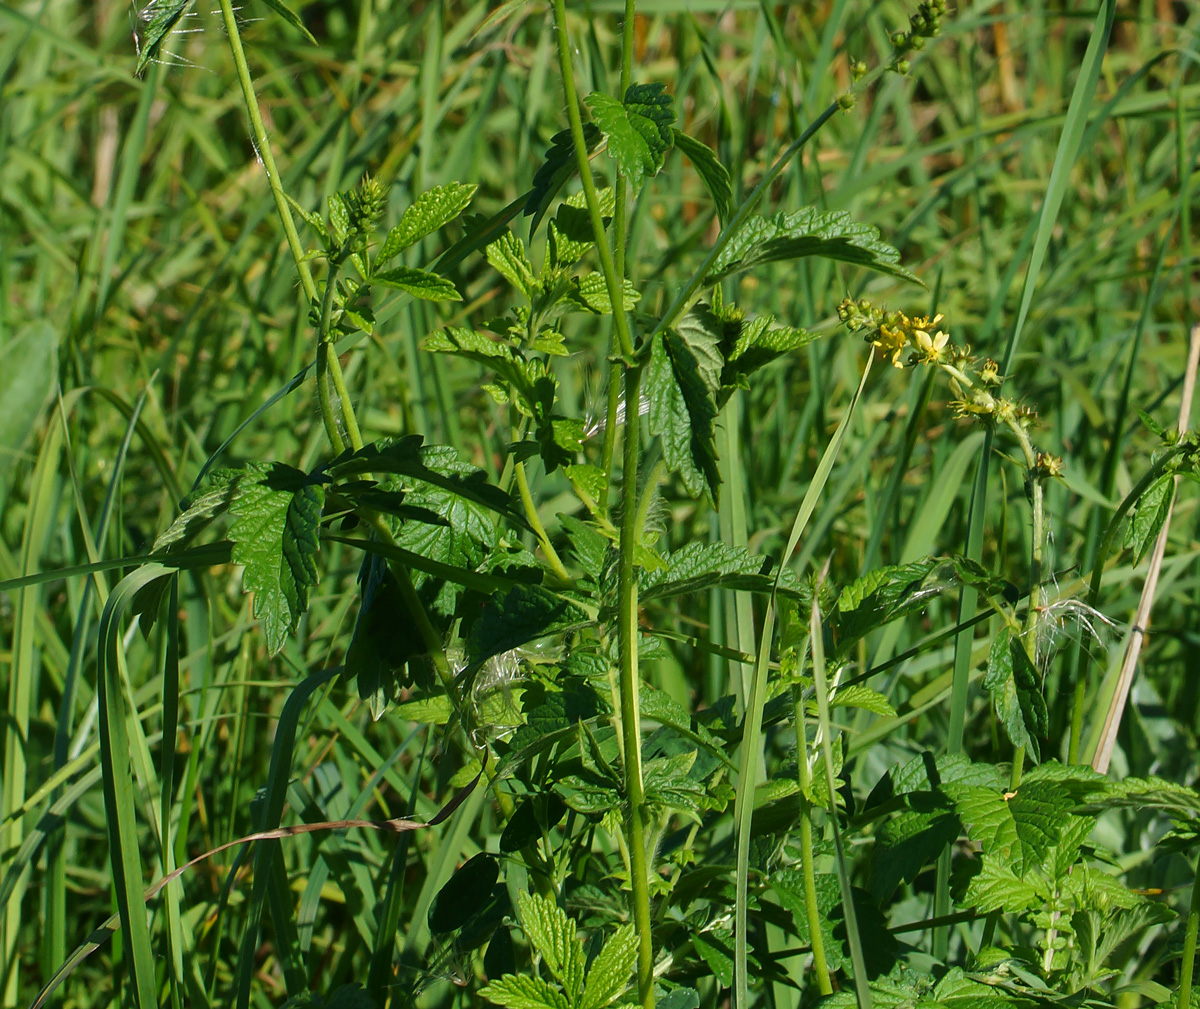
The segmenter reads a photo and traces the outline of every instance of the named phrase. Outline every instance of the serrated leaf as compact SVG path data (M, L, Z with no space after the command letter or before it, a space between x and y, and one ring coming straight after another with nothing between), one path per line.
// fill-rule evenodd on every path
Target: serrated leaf
M1058 843L1064 827L1071 819L1071 810L1076 805L1068 787L1063 783L1050 780L1035 780L1023 783L1016 793L1006 799L1006 793L958 782L942 782L941 789L953 802L970 838L980 844L984 853L1000 857L1019 875L1044 863L1048 853Z
M971 878L961 902L965 905L983 913L1001 910L1016 914L1045 905L1045 897L1029 880L1017 875L1006 863L1005 858L985 856L980 860L978 873Z
M899 252L880 239L878 228L853 222L848 211L822 212L810 206L790 214L781 212L771 217L752 217L731 240L713 264L713 271L706 279L706 283L714 283L723 278L767 263L813 256L832 259L861 266L916 283L921 283L916 276L899 265Z
M538 586L517 584L505 595L492 597L472 626L468 640L468 655L472 664L482 663L487 659L539 638L585 621L587 616L582 609L564 597Z
M343 194L335 193L328 197L329 221L334 237L339 242L343 242L347 237L350 226L350 215Z
M897 713L884 694L862 684L852 684L839 689L830 699L830 708L847 707L858 708L885 717L895 717Z
M655 758L646 762L644 766L644 784L646 800L650 804L680 811L698 820L707 794L704 784L689 774L695 763L697 751L693 751Z
M544 965L562 985L568 1001L573 1005L577 1003L583 986L585 967L583 948L577 934L575 922L553 901L538 894L521 893L517 898L521 926L532 944L541 955Z
M715 507L719 502L719 477L714 437L714 424L717 413L716 399L723 364L719 348L720 323L705 306L699 306L681 320L677 328L664 331L655 339L645 377L645 394L649 405L648 416L651 433L662 437L664 457L669 468L680 475L689 493L696 498L707 491Z
M183 513L176 518L168 528L156 538L150 552L154 555L169 553L190 543L214 518L227 510L237 490L236 481L228 481L191 500Z
M922 869L933 861L957 838L960 827L959 820L945 797L935 792L925 792L909 796L907 808L881 825L876 834L876 848L871 877L871 892L882 905L888 902L900 882L911 884Z
M665 154L673 142L671 126L675 119L672 98L661 84L630 85L623 102L602 93L591 93L585 100L596 123L607 138L607 150L616 163L620 173L630 180L635 190L640 186L644 176L653 176L661 169Z
M401 290L417 298L438 302L461 301L461 296L451 281L432 272L406 267L398 267L373 275L370 280L371 284L388 288Z
M1157 437L1162 438L1165 434L1165 430L1161 424L1144 410L1138 409L1137 413L1146 428Z
M439 229L462 213L470 202L477 188L474 184L452 182L423 192L403 213L399 222L389 232L373 263L375 269L388 262L406 248Z
M1013 673L1012 633L1010 627L1004 626L994 635L990 649L987 669L982 685L991 693L994 710L1014 747L1027 747L1036 759L1038 755L1038 744L1036 738L1030 735L1018 696L1018 690Z
M1135 564L1140 563L1146 551L1157 537L1167 519L1175 492L1174 474L1167 473L1152 483L1138 500L1126 530L1124 545L1133 551Z
M530 237L534 233L554 198L565 183L577 170L577 162L571 132L568 128L553 136L544 162L535 175L530 193L523 210L524 216L533 218L530 225ZM591 122L583 124L584 142L589 155L594 151L601 139L601 130Z
M572 301L597 314L606 315L612 313L612 305L605 280L602 274L590 273L578 279L576 288L568 293ZM627 277L622 282L622 301L625 311L632 311L640 299L640 293Z
M692 164L713 199L718 217L723 223L727 218L732 198L732 182L728 171L709 147L698 140L674 128L673 133L674 146L684 154Z
M306 27L298 15L280 0L262 0L264 3L302 33L308 41L315 45L319 43Z
M565 339L563 334L556 330L542 330L529 342L529 350L536 353L544 353L551 356L568 356L569 353L565 345Z
M493 1003L509 1009L572 1009L572 1005L564 995L539 978L527 975L519 975L507 974L481 988L479 993Z
M1048 731L1048 712L1046 702L1042 692L1038 674L1021 640L1014 636L1010 641L1013 677L1023 719L1031 737L1044 737Z
M504 231L501 236L486 247L486 260L519 291L531 300L537 292L538 284L523 243L510 231Z
M819 338L820 334L796 327L782 327L770 328L771 316L763 315L744 325L737 339L727 353L721 380L721 401L727 400L735 388L748 388L747 378L756 371L782 356L805 346Z
M238 483L238 492L230 507L233 518L228 533L233 544L232 561L243 566L243 591L254 593L253 611L262 622L270 653L278 653L308 606L308 592L318 579L315 557L319 549L318 535L325 488L300 471L279 463L249 466L246 476Z
M580 1009L602 1009L626 991L636 961L638 946L637 933L632 925L623 925L610 935L588 969L587 978Z
M139 39L139 56L134 73L139 77L143 74L147 66L158 58L163 43L182 18L186 16L194 0L153 0L140 13L141 17L149 16L149 20Z
M693 540L668 556L666 567L643 575L639 596L644 600L660 599L716 587L762 591L770 591L774 581L770 574L774 566L770 558L751 554L746 547L732 546L720 541L709 543Z
M835 610L831 617L835 630L838 654L843 654L857 641L872 630L924 605L932 590L925 582L940 562L938 558L930 557L906 564L889 566L870 572L843 588L839 594Z
M1093 814L1107 808L1123 808L1154 809L1180 821L1200 821L1200 793L1188 786L1156 777L1130 777L1115 781L1105 781L1102 793L1088 797L1087 801L1076 808L1076 812Z

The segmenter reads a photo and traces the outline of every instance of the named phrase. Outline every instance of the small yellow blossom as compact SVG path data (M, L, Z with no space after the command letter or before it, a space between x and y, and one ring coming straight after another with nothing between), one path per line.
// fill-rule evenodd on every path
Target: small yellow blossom
M979 378L985 385L992 386L998 386L1001 382L1001 378L997 362L989 358L983 364L979 369Z
M1047 453L1040 452L1036 453L1035 469L1036 475L1041 478L1061 478L1064 472L1062 459Z
M957 415L961 417L970 416L986 416L995 413L997 406L997 400L989 393L980 389L971 389L961 398L950 403Z
M897 368L904 368L900 357L907 345L907 337L904 329L899 326L894 327L885 323L880 326L876 335L872 342L881 351L884 356L889 356L893 365Z

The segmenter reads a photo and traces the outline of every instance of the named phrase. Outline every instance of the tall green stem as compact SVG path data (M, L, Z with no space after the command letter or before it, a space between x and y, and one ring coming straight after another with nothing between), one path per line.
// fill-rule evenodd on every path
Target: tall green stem
M220 7L233 59L252 128L256 152L264 167L286 238L306 295L311 303L317 302L317 290L301 244L273 156L268 136L257 101L240 37L240 33L231 0L220 0Z
M638 599L633 557L638 536L637 475L639 460L639 418L636 405L639 400L642 368L636 366L626 370L625 381L626 412L624 429L622 518L619 543L618 622L621 719L626 793L628 802L627 828L634 921L638 936L638 994L643 1009L654 1009L653 954L649 889L649 865L646 847L646 817L644 788L642 776L640 717L640 675L638 667Z
M800 816L799 825L801 860L807 917L813 960L813 968L822 995L829 995L833 991L823 944L820 915L817 903L813 850L812 806L807 797L811 790L811 772L809 762L803 692L799 685L793 687L794 718L797 746L798 783L800 788Z
M1189 910L1186 925L1180 972L1180 982L1177 1009L1189 1009L1197 942L1198 929L1200 929L1200 870L1194 877Z

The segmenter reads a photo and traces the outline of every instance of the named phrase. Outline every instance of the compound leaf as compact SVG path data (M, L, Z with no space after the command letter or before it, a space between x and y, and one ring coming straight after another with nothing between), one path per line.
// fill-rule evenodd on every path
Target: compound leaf
M401 266L371 276L370 283L387 288L402 290L415 297L436 302L461 301L461 296L451 281L435 273L415 268Z

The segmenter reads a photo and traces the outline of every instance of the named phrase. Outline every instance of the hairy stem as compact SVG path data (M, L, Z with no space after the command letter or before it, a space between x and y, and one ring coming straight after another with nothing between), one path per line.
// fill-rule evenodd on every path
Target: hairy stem
M640 395L642 367L627 368L625 379L626 402L623 455L623 507L619 545L618 622L619 680L626 794L628 805L627 828L634 921L638 934L638 995L643 1009L654 1009L653 954L649 889L649 866L646 847L646 815L641 756L640 707L640 675L638 667L638 602L634 555L639 533L637 522L637 473L639 461L639 420L636 404Z
M554 0L553 5L561 74L571 133L587 207L613 313L616 335L620 351L625 358L633 359L634 345L623 305L622 285L604 227L598 194L590 167L574 80L566 21L565 0Z

